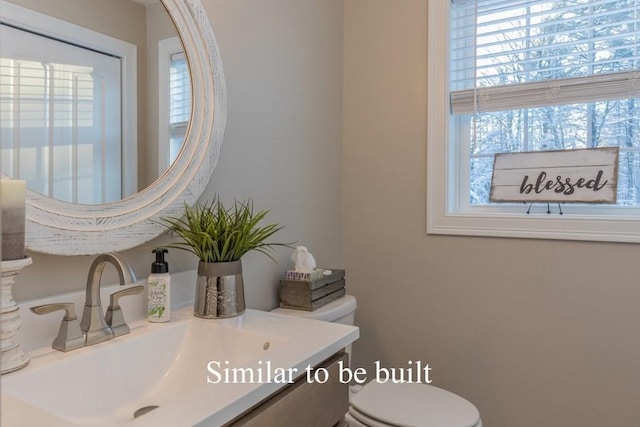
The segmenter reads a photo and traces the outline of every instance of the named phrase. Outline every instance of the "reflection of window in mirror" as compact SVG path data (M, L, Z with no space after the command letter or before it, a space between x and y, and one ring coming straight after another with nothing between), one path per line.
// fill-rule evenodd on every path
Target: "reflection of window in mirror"
M25 9L19 16L21 22L0 26L0 169L5 175L26 180L30 189L50 197L67 202L91 204L112 202L121 199L128 186L135 187L123 173L123 153L129 148L121 143L135 145L135 138L123 138L122 109L131 108L122 103L135 102L135 97L122 96L121 85L126 76L122 66L122 58L135 52L135 46L89 30ZM47 29L57 30L56 38L49 36ZM71 36L62 38L63 26Z
M2 103L2 141L13 142L14 147L3 156L2 170L10 176L27 180L31 189L59 200L83 203L101 203L121 199L120 110L120 63L117 58L31 33L7 27L3 34L12 40L8 47L2 46L2 83L0 91Z
M191 91L189 71L187 62L183 47L178 37L173 37L159 41L159 121L160 125L159 132L159 162L160 170L165 170L176 158L179 153L186 134L191 113Z

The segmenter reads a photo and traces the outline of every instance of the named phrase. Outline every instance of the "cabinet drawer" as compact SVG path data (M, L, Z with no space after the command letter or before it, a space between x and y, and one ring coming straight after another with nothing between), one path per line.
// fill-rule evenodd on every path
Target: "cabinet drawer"
M342 421L345 414L348 410L348 384L341 383L338 363L342 360L343 366L348 366L348 355L342 351L314 368L323 367L328 371L328 379L324 384L314 383L308 383L306 373L294 383L259 404L247 413L226 425L230 427L280 427L286 425L312 427L331 427Z

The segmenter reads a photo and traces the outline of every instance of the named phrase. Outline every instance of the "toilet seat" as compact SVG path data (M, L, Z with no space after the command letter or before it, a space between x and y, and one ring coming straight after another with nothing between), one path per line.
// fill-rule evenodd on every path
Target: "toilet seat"
M409 384L379 383L373 380L351 399L348 417L354 425L359 425L355 421L370 427L476 427L481 425L479 413L475 406L463 398L445 390L425 384Z
M395 426L372 419L361 413L354 408L350 406L349 412L345 416L345 421L347 421L348 427L397 427Z

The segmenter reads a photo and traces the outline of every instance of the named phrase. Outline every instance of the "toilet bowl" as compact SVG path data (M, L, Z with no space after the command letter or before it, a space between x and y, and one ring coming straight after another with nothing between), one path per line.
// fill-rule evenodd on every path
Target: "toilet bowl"
M475 406L463 398L443 389L431 385L418 383L399 383L370 381L350 398L349 412L344 416L350 427L482 427L479 413ZM280 308L272 310L273 313L290 316L302 317L331 322L353 325L357 306L357 300L349 294L312 312ZM351 355L351 345L345 349Z

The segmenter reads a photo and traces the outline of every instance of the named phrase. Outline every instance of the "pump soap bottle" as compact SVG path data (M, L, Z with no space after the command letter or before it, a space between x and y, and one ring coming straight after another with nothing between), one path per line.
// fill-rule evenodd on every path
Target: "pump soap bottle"
M171 277L169 273L168 264L165 260L165 254L168 253L167 249L158 248L151 251L155 254L156 259L151 266L151 273L148 278L148 322L166 322L170 320L170 281Z

